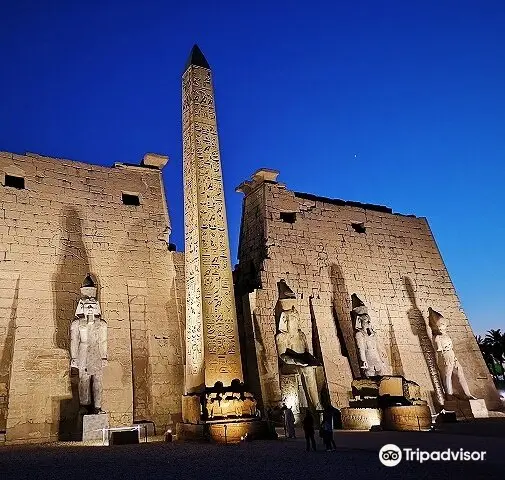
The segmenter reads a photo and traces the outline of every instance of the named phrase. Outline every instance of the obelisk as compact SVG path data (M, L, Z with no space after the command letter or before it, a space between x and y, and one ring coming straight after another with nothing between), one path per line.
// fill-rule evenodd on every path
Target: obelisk
M202 392L208 387L213 387L216 382L222 382L225 387L230 385L233 380L243 381L231 264L216 116L211 70L207 61L196 44L191 50L182 79L183 152L184 188L185 252L186 302L186 361L185 384L186 394Z
M267 422L258 420L255 397L244 386L234 295L216 116L211 70L208 63L196 44L191 51L182 79L183 153L184 188L186 311L186 347L185 392L182 398L182 422L177 424L177 439L196 440L208 439L222 443L234 443L246 438L271 438L273 434Z

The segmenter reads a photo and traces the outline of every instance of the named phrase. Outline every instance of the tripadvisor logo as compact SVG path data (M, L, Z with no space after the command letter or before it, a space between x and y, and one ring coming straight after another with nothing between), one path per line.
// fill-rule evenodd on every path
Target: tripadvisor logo
M400 449L396 444L386 444L379 450L379 459L383 465L390 467L398 465L402 460L422 463L428 461L484 461L487 451L469 451L462 449L454 450L450 448L443 450L427 451L419 449L407 448Z
M380 449L379 454L379 458L382 464L386 466L391 467L398 465L402 459L402 451L397 445L393 444L386 444Z

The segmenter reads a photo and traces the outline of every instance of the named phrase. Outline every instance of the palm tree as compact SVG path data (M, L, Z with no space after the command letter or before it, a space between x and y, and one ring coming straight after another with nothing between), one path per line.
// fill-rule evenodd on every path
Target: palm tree
M502 334L500 329L494 330L492 329L487 332L485 339L489 342L491 349L492 354L496 362L500 364L502 368L502 371L505 370L505 334Z
M493 378L497 379L500 372L497 369L496 361L493 355L492 344L488 338L483 338L478 334L475 338L483 356L485 362L489 370L493 377Z

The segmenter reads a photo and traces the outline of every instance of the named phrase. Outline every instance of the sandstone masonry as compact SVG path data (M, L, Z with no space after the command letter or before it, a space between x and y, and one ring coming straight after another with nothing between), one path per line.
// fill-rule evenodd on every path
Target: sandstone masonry
M137 420L153 420L159 431L180 420L184 357L184 254L169 251L167 244L170 226L161 173L167 158L157 155L146 155L140 167L118 163L110 168L32 154L18 155L0 151L0 431L6 430L7 442L36 442L63 438L73 428L78 405L76 385L69 377L69 328L79 296L79 287L88 271L98 279L99 296L103 317L108 323L109 363L104 372L104 410L109 413L111 426L128 425Z
M158 432L181 421L181 396L184 392L185 336L185 257L167 247L170 226L161 173L167 157L147 154L140 166L116 163L112 169L32 154L19 155L0 151L0 441L5 431L7 443L41 442L72 438L79 406L76 382L69 375L69 328L79 296L79 287L88 271L97 279L103 317L108 323L108 364L104 372L103 408L109 414L111 426L124 426L142 420L154 421ZM333 407L348 406L352 380L360 375L350 315L352 293L364 301L377 325L388 371L419 383L432 410L439 404L440 380L436 374L428 307L438 310L449 322L449 333L473 395L484 399L489 410L502 408L499 399L426 219L396 214L386 207L330 199L291 191L276 181L278 172L263 169L238 188L245 194L235 283L242 361L246 383L264 408L280 404L299 387L289 378L281 378L275 340L277 329L274 312L278 297L277 284L282 278L296 294L303 329L314 355L322 362Z
M351 381L360 375L351 319L351 296L354 292L367 306L371 315L379 326L380 341L384 348L383 356L391 374L401 375L420 384L431 407L435 409L441 395L440 380L436 371L432 335L428 320L428 307L441 312L450 322L449 331L454 343L454 350L466 374L470 389L475 396L485 399L488 409L500 409L499 398L426 219L392 213L389 208L330 199L291 191L276 181L278 172L264 169L256 172L251 181L244 182L237 190L245 193L239 251L239 265L236 271L236 288L243 340L250 347L245 353L246 379L261 391L264 407L288 400L280 379L275 339L276 330L274 310L278 295L277 284L282 278L297 294L298 310L305 324L301 327L313 347L313 351L323 362L332 404L336 407L348 406Z

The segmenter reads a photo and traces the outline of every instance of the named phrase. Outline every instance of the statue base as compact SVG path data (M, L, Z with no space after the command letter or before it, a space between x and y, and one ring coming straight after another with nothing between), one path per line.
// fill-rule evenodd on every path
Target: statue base
M349 401L349 408L341 409L343 429L360 430L369 430L374 427L380 426L386 430L409 431L430 430L432 422L431 411L426 401L422 399L421 390L419 385L400 376L378 376L369 378L354 380L351 385L353 396Z
M83 429L82 440L83 442L88 441L102 440L104 429L109 429L109 416L105 413L100 414L86 415L83 416Z
M271 429L269 422L256 419L231 419L225 420L205 421L197 424L189 423L178 423L176 429L177 441L183 441L210 442L224 444L236 444L246 440L276 439L275 431Z
M381 425L382 415L381 409L377 408L357 408L345 407L341 409L342 430L369 430L373 427Z
M383 426L385 430L402 431L427 431L431 429L432 421L431 411L428 405L409 405L405 406L391 406L384 409L384 419Z
M206 387L202 392L183 395L182 400L182 422L177 424L176 430L177 440L182 441L209 441L217 443L238 443L243 440L268 439L276 438L275 429L272 429L270 422L260 420L257 416L256 401L251 393L246 391L242 383L232 382L231 386L225 387L221 384L217 384L213 387Z
M444 401L444 411L451 411L455 412L457 419L489 418L489 414L484 399L452 399Z

